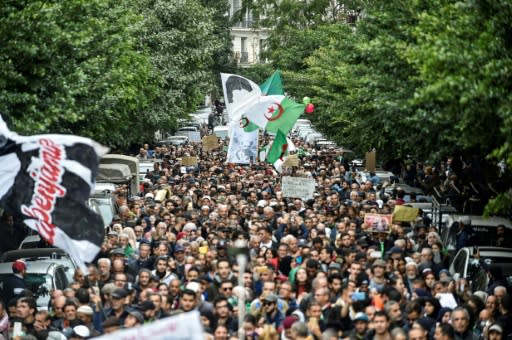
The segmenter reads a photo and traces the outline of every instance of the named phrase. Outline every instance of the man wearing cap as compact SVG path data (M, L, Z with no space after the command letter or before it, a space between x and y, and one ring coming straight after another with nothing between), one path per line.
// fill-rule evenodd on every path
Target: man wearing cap
M3 284L2 295L2 299L4 302L5 306L7 306L10 300L15 297L21 296L26 287L24 279L27 267L25 261L21 260L16 260L12 265L12 275L7 276L4 280Z
M106 316L107 317L113 316L119 319L120 325L123 325L128 314L126 308L126 297L128 296L128 292L123 288L118 288L113 291L111 295L112 306L104 311Z
M84 305L79 307L76 311L76 315L78 319L82 321L83 323L88 329L90 333L93 337L99 336L101 334L100 333L96 331L93 325L93 316L94 312L92 308L88 305Z
M131 310L133 311L128 312L123 324L124 328L131 328L140 326L144 324L144 317L140 312L136 310Z
M185 248L179 243L175 245L173 254L175 259L176 265L176 273L181 281L185 279Z
M352 321L353 321L354 328L349 332L348 337L351 340L362 340L366 334L368 330L369 319L367 315L366 314L362 312L358 312L355 316Z
M385 272L386 268L386 264L383 260L379 259L377 259L373 262L371 270L372 276L370 280L369 287L370 290L375 289L380 292L386 283Z
M263 317L265 321L265 324L269 324L274 326L276 330L277 329L282 326L282 323L284 319L284 315L280 312L277 306L278 298L277 294L271 293L265 295L262 299L262 308L260 309L261 317Z
M488 340L502 340L503 338L503 329L501 325L497 323L495 323L491 325L488 330Z

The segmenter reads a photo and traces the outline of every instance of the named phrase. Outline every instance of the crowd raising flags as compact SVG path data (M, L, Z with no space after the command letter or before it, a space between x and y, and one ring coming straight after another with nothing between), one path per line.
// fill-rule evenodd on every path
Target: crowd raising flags
M252 132L259 129L275 134L276 136L268 154L266 160L268 163L273 164L277 170L281 170L278 165L283 163L288 153L288 143L286 136L293 127L296 121L305 110L305 105L297 103L285 96L281 80L280 72L277 71L259 87L252 81L238 75L221 73L221 76L226 104L230 120L232 126L236 124L246 132Z
M104 237L104 227L101 217L88 208L85 203L94 189L100 159L108 150L90 139L69 135L46 135L20 136L10 131L0 115L0 208L14 215L21 215L24 223L36 232L49 243L64 250L72 256L83 270L86 271L85 262L92 262L99 251Z

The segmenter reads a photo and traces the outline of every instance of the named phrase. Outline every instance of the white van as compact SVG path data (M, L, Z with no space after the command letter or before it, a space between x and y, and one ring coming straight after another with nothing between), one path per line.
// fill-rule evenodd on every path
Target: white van
M229 127L227 126L215 126L213 130L214 135L221 139L225 139L225 138L229 137Z

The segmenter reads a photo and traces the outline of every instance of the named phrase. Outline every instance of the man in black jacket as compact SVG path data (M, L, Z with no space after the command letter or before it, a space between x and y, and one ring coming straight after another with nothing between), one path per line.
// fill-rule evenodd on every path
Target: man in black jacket
M8 276L3 282L2 291L2 298L6 306L12 298L21 296L21 295L26 288L26 285L24 279L27 267L25 262L22 260L16 260L12 265L13 274Z

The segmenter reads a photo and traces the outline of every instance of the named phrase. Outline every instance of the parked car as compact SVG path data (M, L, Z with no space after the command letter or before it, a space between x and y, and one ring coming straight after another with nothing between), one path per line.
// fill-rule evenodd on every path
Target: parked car
M208 123L208 118L212 111L211 107L207 106L208 107L203 107L190 114L192 121L199 123L202 125L207 125Z
M199 128L196 126L185 126L180 128L176 131L179 132L194 132L199 131Z
M297 132L297 130L301 127L306 127L304 126L310 127L312 126L311 121L310 121L306 119L298 119L295 123L293 129L292 127L292 132Z
M54 289L62 290L68 287L71 282L66 274L65 267L53 260L49 261L39 261L29 262L24 280L27 287L34 295L38 310L48 310L51 294ZM3 263L0 263L0 289L3 289L3 283L8 276L12 274L12 262L7 262Z
M325 139L321 139L321 138L315 140L315 146L317 150L326 149L331 148L329 147L337 148L337 146L335 142Z
M69 282L73 282L73 276L75 271L78 267L75 261L71 257L70 255L60 248L51 247L47 248L36 248L12 250L4 253L0 258L0 263L9 262L13 262L18 259L22 259L30 264L36 261L51 261L63 266L65 272ZM40 235L32 235L31 237L35 237L40 241Z
M456 248L456 239L459 223L464 218L470 218L471 222L471 227L473 234L472 239L476 241L478 246L494 246L496 238L497 232L496 233L497 226L501 225L505 226L506 231L510 236L512 233L512 224L510 220L500 217L492 217L486 218L482 216L474 215L447 215L446 220L441 231L441 238L446 249L450 252L455 252Z
M467 279L470 284L473 291L481 290L485 291L487 287L489 280L487 273L481 265L479 260L476 256L476 252L478 251L480 258L486 265L490 266L494 264L500 266L504 275L509 283L512 283L512 251L510 248L492 247L464 247L459 250L454 257L449 267L449 271L453 277L456 273L461 278Z
M215 134L218 138L223 139L229 137L229 127L227 126L215 126L213 130L214 136Z
M189 139L187 136L171 136L163 140L158 141L157 144L158 146L169 145L179 146L188 143Z

